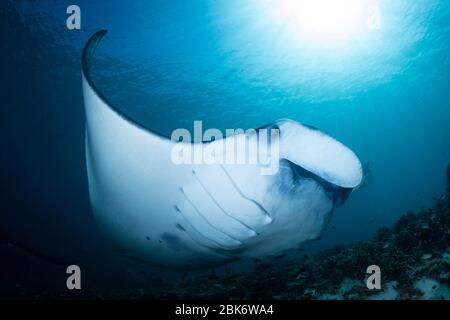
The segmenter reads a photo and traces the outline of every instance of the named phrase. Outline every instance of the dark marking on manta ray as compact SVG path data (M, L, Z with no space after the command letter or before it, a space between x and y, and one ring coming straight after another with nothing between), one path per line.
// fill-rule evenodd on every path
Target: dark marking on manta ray
M179 251L184 248L183 242L179 239L179 237L173 234L167 233L163 233L161 236L161 237L167 244L172 250Z
M181 225L182 224L176 223L176 225L175 225L177 229L182 230L180 231L185 231L186 233L186 229Z
M188 247L187 247L183 241L176 235L171 233L164 233L160 236L164 240L168 247L175 251L182 251L180 250L187 251L191 251L193 250Z

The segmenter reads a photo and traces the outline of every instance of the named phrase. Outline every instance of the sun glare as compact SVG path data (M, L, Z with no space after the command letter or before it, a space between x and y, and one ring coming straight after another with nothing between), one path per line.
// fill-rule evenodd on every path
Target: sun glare
M377 0L278 0L272 2L266 8L266 13L270 20L281 25L285 32L296 34L301 37L306 39L318 41L330 39L338 39L351 38L366 32L371 29L378 29L380 25L379 9Z

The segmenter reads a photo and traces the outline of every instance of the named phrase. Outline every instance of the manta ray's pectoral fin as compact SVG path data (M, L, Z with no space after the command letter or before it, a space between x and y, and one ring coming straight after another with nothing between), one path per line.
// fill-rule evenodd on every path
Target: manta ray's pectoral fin
M318 235L326 222L332 209L345 201L352 189L360 185L362 173L360 161L354 153L341 143L318 130L287 119L276 122L245 134L240 133L205 143L190 143L185 147L194 153L194 163L174 161L173 155L179 150L177 140L146 127L109 101L94 83L90 69L95 48L106 31L99 31L91 37L83 50L82 63L82 80L86 119L86 161L90 199L96 220L104 234L121 247L130 255L159 265L180 268L189 268L227 262L238 257L257 257L280 253ZM202 157L203 162L196 162L198 151Z

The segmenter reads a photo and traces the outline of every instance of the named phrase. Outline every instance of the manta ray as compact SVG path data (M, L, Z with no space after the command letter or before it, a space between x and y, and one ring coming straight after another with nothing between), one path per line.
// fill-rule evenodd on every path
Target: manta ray
M239 163L177 164L171 161L171 153L178 142L141 126L109 102L95 85L90 74L90 66L95 49L107 31L101 30L94 34L86 43L82 56L82 82L86 119L85 149L90 200L95 218L101 230L123 254L157 265L171 268L188 269L216 266L245 257L256 258L275 256L306 241L320 237L333 211L344 203L352 192L362 181L362 166L357 156L345 145L317 129L288 119L277 121L262 127L279 129L279 168L275 174L263 175L260 170L264 163ZM242 133L209 142L212 146L218 143L237 139L251 144L258 139L258 134L249 135ZM194 152L205 144L197 142L183 144ZM245 152L238 148L234 152Z

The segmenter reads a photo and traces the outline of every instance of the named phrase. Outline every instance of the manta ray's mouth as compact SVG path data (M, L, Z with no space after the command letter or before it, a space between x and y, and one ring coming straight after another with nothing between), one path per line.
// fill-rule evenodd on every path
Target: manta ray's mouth
M328 181L292 162L286 159L282 159L280 163L280 167L287 167L291 172L292 176L293 184L297 184L301 183L305 179L310 179L315 181L324 191L329 198L333 201L334 207L338 207L344 204L348 198L353 189L349 188L341 187L332 183Z

